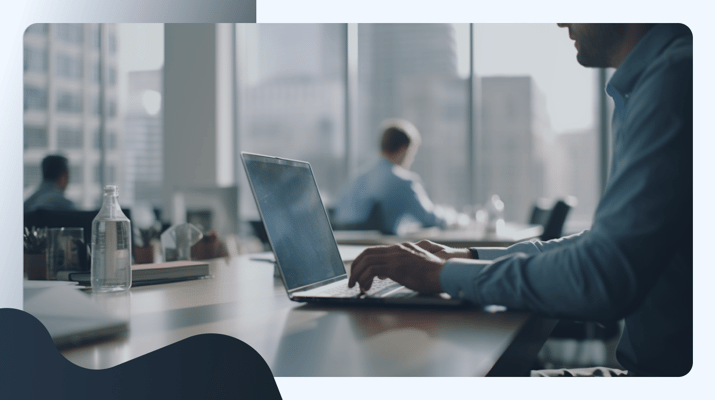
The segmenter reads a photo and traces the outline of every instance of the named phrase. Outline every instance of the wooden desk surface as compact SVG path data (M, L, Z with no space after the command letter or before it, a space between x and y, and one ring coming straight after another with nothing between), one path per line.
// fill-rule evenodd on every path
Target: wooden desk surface
M495 233L488 233L474 229L467 228L448 230L442 230L438 228L423 229L405 236L385 235L377 231L334 231L334 235L338 244L367 246L399 243L407 241L412 242L426 239L452 247L506 247L521 241L539 237L543 230L542 226L511 223L507 224Z
M241 256L228 262L222 259L212 260L210 266L214 278L134 288L123 294L93 294L92 299L106 309L129 318L130 328L127 334L111 340L62 350L64 356L79 366L96 369L111 367L194 335L205 333L218 333L233 336L252 346L267 362L275 376L472 376L525 374L556 321L544 319L529 313L505 312L490 312L474 309L447 310L443 309L356 307L319 307L293 302L287 298L281 280L273 277L273 264L249 260L249 256Z

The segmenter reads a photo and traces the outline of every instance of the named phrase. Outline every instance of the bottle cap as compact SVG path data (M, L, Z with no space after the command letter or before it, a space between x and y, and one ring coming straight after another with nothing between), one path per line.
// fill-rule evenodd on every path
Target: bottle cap
M117 194L118 192L118 186L114 185L106 185L104 188L104 193L107 194Z

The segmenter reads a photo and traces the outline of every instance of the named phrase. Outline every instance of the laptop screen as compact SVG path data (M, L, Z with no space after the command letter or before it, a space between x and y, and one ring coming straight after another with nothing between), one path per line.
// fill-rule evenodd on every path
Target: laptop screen
M308 163L243 153L242 155L247 174L270 241L284 277L285 283L289 290L339 276L346 273L311 169Z

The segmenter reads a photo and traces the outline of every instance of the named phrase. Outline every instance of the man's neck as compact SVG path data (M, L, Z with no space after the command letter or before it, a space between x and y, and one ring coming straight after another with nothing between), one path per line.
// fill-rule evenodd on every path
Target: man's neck
M382 154L383 158L387 159L395 165L401 166L401 162L404 157L401 157L399 153L395 154L390 154L383 152Z

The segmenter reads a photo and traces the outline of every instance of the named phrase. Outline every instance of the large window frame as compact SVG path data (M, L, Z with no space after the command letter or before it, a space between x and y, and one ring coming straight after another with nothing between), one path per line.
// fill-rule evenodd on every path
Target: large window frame
M345 143L343 167L347 178L357 167L356 140L358 133L357 125L358 117L358 86L357 82L358 70L358 35L359 23L344 24L345 51L343 55L345 68L343 76L345 89L344 104L344 122ZM481 142L481 94L479 80L475 73L474 63L476 58L474 42L474 24L469 23L469 70L467 80L468 90L465 120L467 128L467 145L465 149L467 158L466 173L471 204L477 204L482 196L478 193L478 183L479 175L477 169L476 150ZM597 105L595 123L598 140L597 159L597 167L598 175L593 177L598 183L598 198L602 195L606 185L610 155L610 139L609 114L611 107L604 90L596 90L598 98L594 100ZM238 122L242 117L238 111L234 117L236 154L240 154L240 131ZM594 85L605 87L608 71L601 68L597 73L598 79ZM234 44L234 70L241 61L236 49L240 48L241 42ZM240 99L240 83L236 78L234 86L234 99ZM579 221L576 225L580 228L590 225L590 221ZM236 157L236 172L241 169L240 160ZM235 110L239 110L238 104L233 106ZM239 190L250 190L244 187Z

